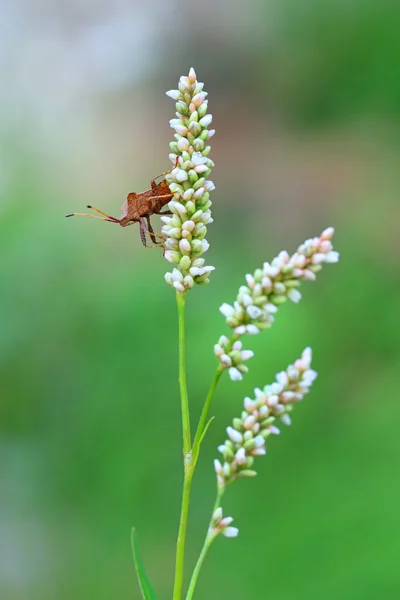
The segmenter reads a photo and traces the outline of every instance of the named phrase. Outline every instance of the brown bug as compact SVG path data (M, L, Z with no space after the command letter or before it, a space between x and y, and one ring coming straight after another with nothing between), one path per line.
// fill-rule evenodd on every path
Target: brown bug
M127 199L121 208L121 217L117 218L113 217L102 211L90 205L88 207L104 216L100 217L87 213L73 213L66 215L66 217L79 216L85 216L120 224L123 228L139 221L140 225L140 235L143 245L147 247L146 233L148 233L154 245L159 246L163 246L165 238L155 233L150 222L151 215L158 214L164 215L168 214L172 214L170 210L161 212L162 209L173 197L166 179L156 184L156 179L165 175L171 171L166 171L151 180L151 188L141 193L137 193L133 192L128 194ZM156 237L163 239L163 241L157 242Z

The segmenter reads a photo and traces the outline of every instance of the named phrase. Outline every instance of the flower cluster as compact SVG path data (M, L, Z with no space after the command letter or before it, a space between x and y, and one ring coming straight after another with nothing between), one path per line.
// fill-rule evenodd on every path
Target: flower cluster
M233 330L235 340L246 333L254 335L271 326L279 306L289 299L296 303L302 298L298 288L302 280L309 281L315 281L317 272L322 268L323 263L338 263L339 253L333 250L331 239L335 230L329 226L320 236L305 241L291 257L285 250L281 252L271 263L265 262L262 268L258 269L252 274L246 275L246 286L241 286L236 300L233 306L225 303L219 309L226 318L226 322ZM240 364L236 364L236 370L241 373L245 372ZM217 355L225 369L228 365L223 362L222 357ZM231 379L241 379L235 371Z
M223 511L221 507L218 507L213 514L208 534L210 538L214 538L220 533L227 537L236 537L239 532L238 528L230 526L233 521L233 517L223 517Z
M173 216L163 216L164 225L161 231L166 235L165 248L165 258L178 266L165 275L166 282L181 293L197 284L209 283L208 277L214 267L204 265L204 259L200 257L210 246L205 238L208 223L212 223L210 193L215 187L212 181L206 179L215 163L207 157L211 149L207 143L216 131L208 129L213 117L207 113L207 93L203 91L203 83L197 82L195 70L191 68L187 77L181 77L178 86L178 90L170 90L167 95L176 101L176 119L170 120L170 125L175 131L175 141L170 143L171 152L169 156L175 166L166 177L170 190L174 195L168 206Z
M216 356L220 361L224 368L229 368L229 373L232 380L242 380L242 374L249 372L247 366L243 364L243 361L247 360L255 354L250 350L242 350L242 344L240 341L236 341L232 344L226 336L221 336L218 342L214 347L214 352Z
M244 400L244 409L240 418L235 418L231 427L227 427L228 440L218 448L223 457L223 465L217 458L214 462L219 490L224 490L227 486L239 477L253 477L257 473L252 469L255 456L266 455L266 448L265 441L269 435L281 433L274 423L278 417L285 425L291 425L290 413L295 403L303 399L318 374L310 368L312 356L311 349L306 347L300 359L276 376L276 381L271 385L267 385L263 390L256 388L254 401L247 396Z

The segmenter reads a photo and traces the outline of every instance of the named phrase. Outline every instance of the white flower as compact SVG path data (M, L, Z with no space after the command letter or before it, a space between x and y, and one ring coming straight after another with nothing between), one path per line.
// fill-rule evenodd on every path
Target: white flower
M226 303L223 303L220 308L220 312L226 317L228 317L234 314L235 313L235 309L230 305Z
M235 527L228 527L222 531L223 535L226 537L230 538L237 537L239 533L239 529Z

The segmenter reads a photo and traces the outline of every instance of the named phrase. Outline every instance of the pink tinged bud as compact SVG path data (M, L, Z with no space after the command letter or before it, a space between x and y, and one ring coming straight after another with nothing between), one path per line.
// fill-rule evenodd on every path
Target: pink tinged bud
M201 92L192 97L192 102L197 109L203 103L205 99L205 95Z
M274 278L280 273L280 270L278 268L271 265L267 262L263 264L263 272L266 276Z
M268 429L272 435L279 435L280 433L280 432L279 428L274 425L270 425Z
M252 415L250 415L246 417L243 424L245 428L246 429L251 429L256 421L256 418Z
M224 528L230 525L233 521L234 520L233 517L224 517L220 522L220 527L223 528Z
M326 255L322 253L315 253L311 258L311 262L315 265L320 264L326 261Z
M185 290L185 288L183 284L179 282L175 281L173 284L173 285L177 291L182 292L186 291Z
M229 426L226 430L228 435L231 440L232 441L236 443L240 443L243 441L243 437L241 434L241 433Z
M261 331L255 325L251 324L250 324L246 326L246 328L247 332L251 335L255 335L259 333Z
M256 402L255 402L248 397L245 397L244 400L244 407L246 410L246 411L250 413L254 410L256 406Z
M206 128L211 124L212 120L212 116L211 114L207 114L201 119L200 119L199 123L202 127Z
M187 139L183 137L178 141L178 149L182 152L188 151L189 147L189 143Z
M251 452L251 455L254 456L259 456L266 455L266 449L262 447L258 448L254 448Z
M242 347L242 342L241 342L238 340L233 344L232 349L234 351L240 351Z
M333 248L332 243L328 240L326 240L321 242L319 246L320 251L324 253L327 253L333 250Z
M197 76L196 78L196 73L193 67L191 67L189 71L188 78L189 82L192 84L196 82Z
M216 356L217 357L219 358L223 353L224 355L224 350L221 346L220 344L215 344L214 347L214 352Z
M288 297L292 302L297 303L300 301L301 297L302 297L300 292L297 289L293 288L289 290L289 291L287 294Z
M181 95L181 92L178 90L170 90L166 92L166 95L175 101L179 99Z
M278 256L279 259L282 264L285 264L289 262L290 258L290 257L287 251L281 251Z
M206 181L204 185L204 188L206 192L210 192L214 190L215 190L215 186L213 182L211 181Z
M188 130L185 126L181 125L178 125L171 127L177 131L175 132L182 136L186 136L188 132Z
M201 174L207 171L208 170L208 166L204 164L199 164L201 165L197 165L194 167L194 171L198 174ZM203 189L204 191L204 188Z
M333 227L329 227L323 231L320 237L321 237L322 240L330 240L333 236L335 231Z
M293 272L293 276L295 279L299 279L302 278L304 273L303 269L297 268L295 268Z
M223 535L226 537L230 538L237 537L239 533L239 529L235 527L228 527L222 531Z
M255 280L252 274L246 274L246 280L247 284L250 289L253 289L255 285Z
M226 354L222 354L220 357L220 360L224 367L231 367L232 363L232 361L230 357Z
M279 399L278 395L269 395L271 396L267 397L267 405L271 407L278 405Z
M257 449L258 448L264 447L265 443L263 436L259 435L255 437L254 440Z
M227 318L233 315L235 312L234 308L230 305L226 303L223 303L220 308L220 312Z
M250 350L242 350L240 354L241 360L244 361L248 360L254 356L254 352Z
M302 254L296 253L291 257L290 261L293 267L298 268L303 268L306 262L306 257Z
M217 459L215 459L214 462L214 468L217 475L222 475L223 471L222 465L220 461Z
M284 414L283 416L282 414L281 421L282 423L288 426L290 426L292 422L290 416L288 414Z
M316 274L311 271L307 269L306 268L303 272L302 276L304 280L313 281L317 280L316 279Z
M246 462L246 455L245 450L244 448L240 448L236 453L235 456L236 460L240 466Z

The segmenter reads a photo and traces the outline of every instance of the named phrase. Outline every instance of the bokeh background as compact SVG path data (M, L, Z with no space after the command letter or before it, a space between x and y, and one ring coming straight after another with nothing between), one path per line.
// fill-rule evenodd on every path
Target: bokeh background
M213 459L229 422L240 410L242 399L295 359L306 345L312 345L319 378L306 402L295 410L293 427L270 442L268 458L259 461L257 479L236 483L223 504L241 530L238 540L217 540L201 575L197 599L351 600L400 598L399 449L399 319L400 3L359 0L170 1L1 1L0 72L0 594L1 600L139 599L129 541L131 525L137 525L144 562L160 598L170 598L181 488L180 417L177 378L176 313L173 293L162 278L168 266L159 251L143 249L136 228L122 229L87 219L65 220L64 215L92 203L117 215L128 191L147 189L150 178L167 169L174 104L164 95L192 65L206 86L217 132L213 139L214 223L209 230L209 262L216 266L211 285L191 291L187 309L189 390L195 420L215 368L212 345L227 329L217 307L233 300L244 275L285 248L292 253L304 239L333 224L342 262L324 269L315 284L304 284L301 304L282 306L273 329L246 342L257 353L243 382L222 381L212 412L217 417L209 431L195 481L187 553L187 566L193 565L203 539L214 496Z

